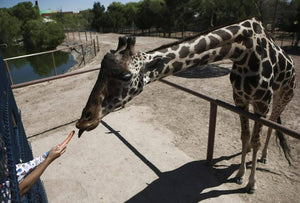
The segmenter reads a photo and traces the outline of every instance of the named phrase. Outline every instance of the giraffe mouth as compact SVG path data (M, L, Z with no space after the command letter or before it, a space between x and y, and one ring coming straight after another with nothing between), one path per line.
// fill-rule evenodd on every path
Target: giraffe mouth
M94 122L90 123L81 123L81 121L79 120L77 121L76 126L79 129L78 134L78 138L80 138L84 131L90 131L94 129L99 125L100 121L100 119L95 120Z

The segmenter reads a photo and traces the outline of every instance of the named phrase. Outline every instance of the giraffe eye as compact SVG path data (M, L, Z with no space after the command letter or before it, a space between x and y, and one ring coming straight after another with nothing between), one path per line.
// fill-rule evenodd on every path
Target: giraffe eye
M128 81L132 78L132 74L130 73L125 73L121 75L120 78L120 79L124 81Z

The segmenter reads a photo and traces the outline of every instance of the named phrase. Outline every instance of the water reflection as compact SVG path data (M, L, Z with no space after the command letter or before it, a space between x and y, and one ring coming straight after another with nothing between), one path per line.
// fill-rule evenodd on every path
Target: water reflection
M34 56L20 59L13 60L9 60L8 63L10 71L14 84L16 84L24 82L38 79L55 75L54 71L54 67L51 54L45 54L43 55ZM70 68L76 64L76 62L70 53L66 52L59 51L54 53L55 62L56 70L57 74L61 74L67 72ZM1 49L4 58L18 56L27 54L23 47L10 47Z

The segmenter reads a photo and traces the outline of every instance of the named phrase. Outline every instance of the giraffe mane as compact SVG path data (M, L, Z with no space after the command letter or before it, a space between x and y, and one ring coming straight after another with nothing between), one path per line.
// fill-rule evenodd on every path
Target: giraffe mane
M251 18L245 18L245 19L234 22L224 24L214 27L208 29L196 34L192 36L186 37L180 40L166 44L162 45L159 47L158 47L146 52L147 53L151 53L157 51L177 45L184 42L192 40L202 35L208 34L209 33L213 31L221 28L224 27L232 25L237 24L246 20L253 19ZM258 19L254 17L256 20Z

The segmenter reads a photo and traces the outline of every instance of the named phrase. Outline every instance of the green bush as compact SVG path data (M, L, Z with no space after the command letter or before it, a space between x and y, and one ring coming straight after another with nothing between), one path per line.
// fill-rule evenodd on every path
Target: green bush
M9 14L8 10L6 9L0 9L0 43L5 43L10 44L20 36L21 30L21 22L15 17Z
M23 37L25 46L30 49L40 51L40 50L53 49L57 46L62 43L65 37L65 35L60 25L60 24L53 22L48 22L46 23L41 20L28 20L24 26Z

